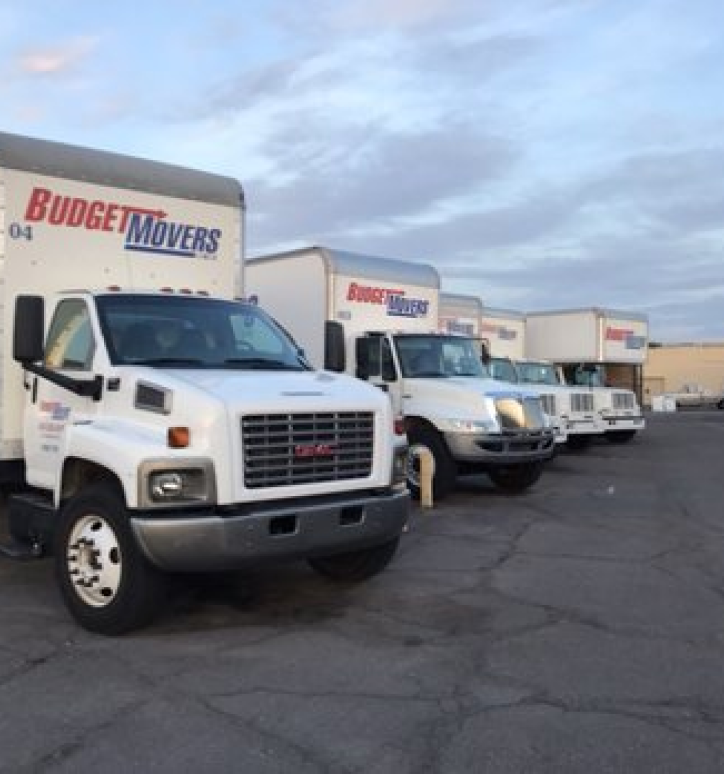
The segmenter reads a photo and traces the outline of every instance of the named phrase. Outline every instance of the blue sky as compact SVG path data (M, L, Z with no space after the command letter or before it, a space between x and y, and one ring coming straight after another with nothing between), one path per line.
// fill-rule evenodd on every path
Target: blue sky
M435 264L448 290L479 295L487 305L529 311L599 305L649 313L653 339L665 341L724 340L724 4L715 0L329 0L236 2L185 0L129 4L36 0L33 4L0 1L0 92L3 108L2 130L148 157L231 175L240 178L248 195L247 250L250 255L312 244Z

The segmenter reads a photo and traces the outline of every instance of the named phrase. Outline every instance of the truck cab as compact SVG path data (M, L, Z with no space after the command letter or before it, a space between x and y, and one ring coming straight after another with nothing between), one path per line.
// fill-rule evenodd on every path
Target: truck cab
M566 443L569 449L585 449L601 431L596 419L593 395L588 391L561 383L558 370L554 364L542 360L526 359L515 360L515 368L521 382L530 386L546 385L544 389L552 391L551 407L564 429L566 436Z
M645 420L640 406L633 391L619 388L606 387L606 370L604 364L588 363L562 364L560 373L567 384L587 388L593 397L599 431L610 443L625 443L631 441L639 430L645 429Z
M480 339L461 335L434 333L370 332L355 338L355 374L375 384L389 394L395 412L404 417L410 449L408 456L408 483L414 495L419 493L419 457L423 450L430 452L434 462L433 486L436 497L444 496L453 488L456 476L462 473L486 473L499 488L512 492L525 490L539 478L545 462L554 451L554 433L536 392L517 385L504 386L490 377L483 362L485 356Z

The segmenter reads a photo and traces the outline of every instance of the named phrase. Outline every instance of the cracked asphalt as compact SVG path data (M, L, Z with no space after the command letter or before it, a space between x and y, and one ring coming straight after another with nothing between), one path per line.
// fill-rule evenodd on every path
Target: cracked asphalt
M518 497L501 496L483 478L464 481L456 494L431 511L413 510L410 528L390 569L371 581L355 587L332 585L301 565L181 583L168 609L155 625L133 636L111 639L88 634L69 622L54 584L50 562L13 563L0 558L0 772L375 772L657 772L724 772L724 412L702 411L650 416L648 430L627 446L599 444L585 453L558 455L533 491Z

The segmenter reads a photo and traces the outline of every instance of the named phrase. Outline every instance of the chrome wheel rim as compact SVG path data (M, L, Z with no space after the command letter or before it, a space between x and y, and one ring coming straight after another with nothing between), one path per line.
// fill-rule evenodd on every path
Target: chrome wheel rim
M88 514L77 521L71 531L67 548L67 569L71 585L77 595L86 604L95 608L107 606L116 598L121 583L121 551L115 532L106 520L96 514Z

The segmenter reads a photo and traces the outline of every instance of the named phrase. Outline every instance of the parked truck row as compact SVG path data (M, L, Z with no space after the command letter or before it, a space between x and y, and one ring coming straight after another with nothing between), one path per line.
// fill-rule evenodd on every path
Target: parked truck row
M503 491L519 494L536 482L559 444L577 445L601 432L624 441L644 425L632 392L601 387L601 357L581 357L570 385L561 378L574 361L531 355L523 343L544 341L523 314L497 325L478 298L444 293L434 266L314 247L244 259L245 207L242 186L234 179L151 161L0 133L0 263L3 325L0 352L0 482L7 493L8 537L0 552L14 558L52 556L61 593L69 612L84 628L106 634L124 633L150 621L164 602L168 574L246 568L273 561L304 559L318 572L335 580L361 581L383 570L393 557L407 521L410 495L420 496L422 458L432 459L432 486L437 499L452 491L460 474L484 473Z

